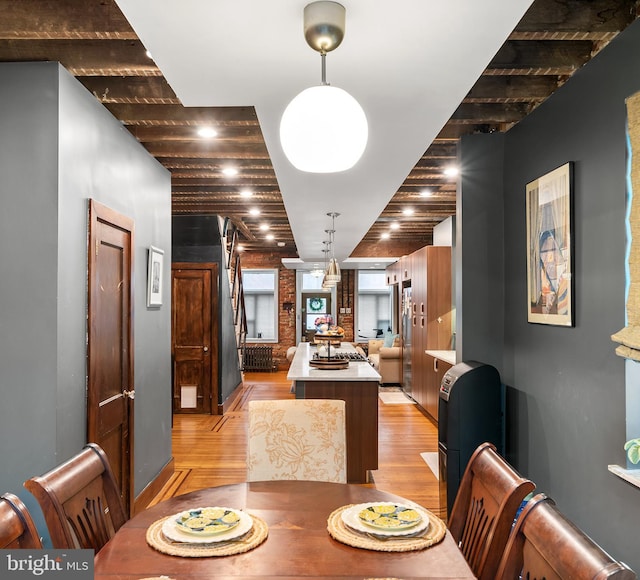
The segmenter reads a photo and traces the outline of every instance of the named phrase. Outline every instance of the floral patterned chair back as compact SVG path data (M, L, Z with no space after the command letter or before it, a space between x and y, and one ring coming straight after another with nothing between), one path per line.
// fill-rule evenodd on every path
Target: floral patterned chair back
M248 453L248 481L283 480L308 480L346 483L346 443L345 402L341 400L311 399L249 401Z

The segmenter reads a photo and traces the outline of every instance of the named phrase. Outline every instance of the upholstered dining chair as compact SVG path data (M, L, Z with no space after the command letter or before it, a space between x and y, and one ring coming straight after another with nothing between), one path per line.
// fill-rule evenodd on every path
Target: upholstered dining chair
M504 552L496 577L505 580L516 580L520 578L559 580L586 578L593 580L613 579L618 580L635 580L637 575L623 563L616 561L589 537L565 517L557 508L554 502L543 493L539 493L527 503L517 520Z
M88 443L80 453L41 476L31 478L24 483L25 488L35 496L43 512L54 548L72 549L77 548L93 549L97 552L127 520L127 518L118 487L107 457L101 447L93 443Z
M518 509L524 498L535 489L535 485L530 480L523 478L498 454L494 445L490 443L483 443L473 453L465 469L452 509L448 525L450 532L458 544L474 574L480 580L496 580L496 572Z
M346 483L346 435L345 402L341 400L313 399L294 399L290 400L258 400L249 402L248 443L248 481L275 480L310 480Z
M0 549L41 549L42 546L40 538L32 518L25 504L15 495L11 493L5 493L0 498Z

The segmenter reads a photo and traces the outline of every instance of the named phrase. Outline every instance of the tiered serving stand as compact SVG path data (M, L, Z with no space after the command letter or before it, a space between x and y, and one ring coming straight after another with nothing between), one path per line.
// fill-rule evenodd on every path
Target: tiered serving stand
M339 370L348 368L349 364L349 360L331 358L331 346L339 345L344 335L326 334L317 333L314 338L315 344L326 344L327 348L327 357L320 357L317 353L313 358L309 360L309 365L312 367L327 370Z

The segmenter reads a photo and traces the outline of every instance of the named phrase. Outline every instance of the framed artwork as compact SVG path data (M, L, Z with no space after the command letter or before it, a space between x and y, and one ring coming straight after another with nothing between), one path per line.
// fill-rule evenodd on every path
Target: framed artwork
M572 163L567 163L526 185L527 276L528 322L533 323L564 326L573 326L573 297L574 293L572 271L573 266L572 249Z
M153 246L149 246L148 265L147 298L147 307L160 307L162 304L162 279L163 271L164 251Z

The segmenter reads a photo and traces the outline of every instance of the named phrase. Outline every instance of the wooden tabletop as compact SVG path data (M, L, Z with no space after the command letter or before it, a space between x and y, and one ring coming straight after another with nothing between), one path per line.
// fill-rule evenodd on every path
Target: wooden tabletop
M381 552L350 547L333 539L327 531L327 517L336 509L344 505L378 501L406 502L402 497L359 485L316 482L290 481L270 481L236 484L205 489L174 497L140 513L125 524L95 557L95 580L131 580L165 575L176 580L234 579L317 578L396 578L401 579L418 578L467 580L475 578L448 531L443 541L426 549L409 552ZM266 541L249 552L222 557L188 558L162 554L148 545L145 538L147 528L161 518L190 508L207 506L223 506L241 509L265 521L270 529Z

